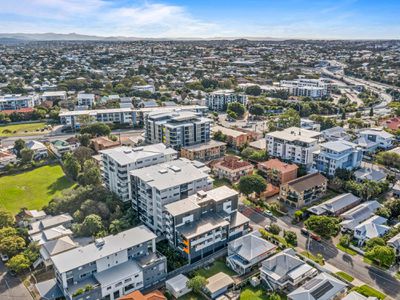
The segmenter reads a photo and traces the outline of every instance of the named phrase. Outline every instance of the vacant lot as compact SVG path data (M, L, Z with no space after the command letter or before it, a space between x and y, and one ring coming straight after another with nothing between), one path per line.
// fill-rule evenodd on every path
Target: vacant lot
M55 196L60 194L64 190L69 188L74 185L65 176L62 169L59 165L48 165L23 173L15 175L11 175L0 177L0 207L8 210L14 213L18 212L20 208L25 207L29 209L40 209L50 201Z
M7 125L1 125L0 128L0 136L13 136L32 135L44 133L41 130L45 128L46 124L45 122L38 122L36 123L27 123L23 124Z

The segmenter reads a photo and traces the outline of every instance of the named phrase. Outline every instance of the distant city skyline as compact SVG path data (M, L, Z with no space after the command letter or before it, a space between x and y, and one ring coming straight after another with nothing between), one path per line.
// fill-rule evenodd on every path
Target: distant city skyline
M392 0L375 1L369 0L252 0L245 1L230 0L215 0L191 1L187 0L151 1L119 0L22 0L16 1L0 0L0 33L76 33L88 35L109 36L121 36L145 38L214 38L227 37L231 38L252 37L267 38L342 39L400 39L400 22L398 16L400 9L400 1Z

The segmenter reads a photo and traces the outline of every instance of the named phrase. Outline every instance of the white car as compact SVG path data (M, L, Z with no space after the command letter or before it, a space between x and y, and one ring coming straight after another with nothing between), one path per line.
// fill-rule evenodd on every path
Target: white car
M1 258L2 261L5 262L9 260L9 257L8 256L4 254L0 254Z

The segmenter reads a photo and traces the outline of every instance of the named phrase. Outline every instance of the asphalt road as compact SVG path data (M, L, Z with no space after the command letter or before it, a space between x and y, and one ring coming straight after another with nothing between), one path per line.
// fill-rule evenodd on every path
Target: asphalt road
M7 271L3 263L0 261L0 300L29 300L33 298L18 277L13 277L7 273Z
M400 281L399 281L389 273L365 263L360 255L351 256L337 249L331 242L327 241L317 242L313 240L310 240L308 250L315 255L319 253L324 257L325 261L367 284L377 288L394 299L400 299ZM251 208L241 205L240 209L244 215L245 215L251 220L251 224L255 229L259 228L263 228L271 223L275 223L280 226L283 230L290 230L297 233L298 241L298 247L302 250L306 250L307 239L300 232L301 227L291 224L289 217L277 218L273 220L259 213Z

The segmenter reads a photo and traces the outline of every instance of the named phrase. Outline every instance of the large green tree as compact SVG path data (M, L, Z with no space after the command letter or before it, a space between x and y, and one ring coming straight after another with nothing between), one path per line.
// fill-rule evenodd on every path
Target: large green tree
M374 248L366 252L365 255L368 258L379 263L379 265L389 267L394 263L396 256L393 248L388 246L375 246Z
M111 133L111 129L110 128L107 124L101 123L92 123L94 124L90 124L82 128L80 131L81 134L89 134L92 136L107 136Z
M13 256L6 264L7 267L17 273L21 273L29 269L29 268L31 264L30 260L24 255L23 254L20 254Z
M10 227L14 225L15 220L13 215L8 211L0 209L0 228L6 227Z
M227 113L231 112L235 113L238 118L244 117L243 116L246 110L244 105L238 102L232 102L228 104L227 109Z
M22 237L16 236L8 236L1 239L0 244L0 252L7 255L11 257L15 255L24 249L26 244L24 239Z
M205 286L206 286L208 282L206 278L200 275L196 275L187 282L187 287L191 289L195 293L200 293Z
M14 143L14 149L16 152L18 157L20 157L20 151L26 147L26 145L25 141L21 139L17 139Z
M265 180L262 176L254 174L255 175L250 175L242 176L240 179L239 184L239 188L240 192L246 195L251 195L254 191L257 195L258 194L262 192L266 189L267 185Z
M101 184L101 173L99 168L95 161L91 160L86 160L83 166L82 172L78 177L78 182L82 185L84 186L89 185L96 185L96 186Z
M322 216L318 216L314 215L310 217L305 221L305 226L312 231L325 238L328 238L337 235L340 229L340 227L339 223L340 223L339 219L335 218L336 217Z
M65 153L63 161L65 173L71 178L75 180L77 180L79 172L80 172L81 168L81 166L77 158L70 153Z

